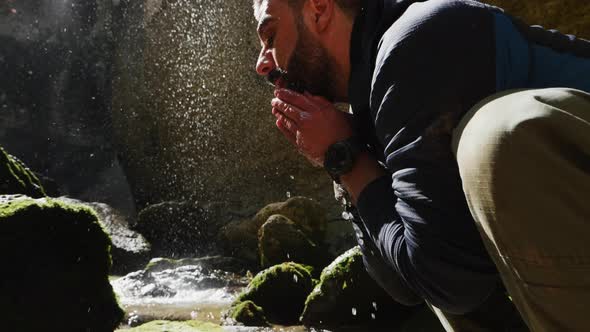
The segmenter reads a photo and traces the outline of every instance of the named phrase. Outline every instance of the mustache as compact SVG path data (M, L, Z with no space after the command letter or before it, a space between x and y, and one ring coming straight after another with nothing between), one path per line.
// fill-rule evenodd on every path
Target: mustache
M276 68L272 70L267 74L267 80L271 85L276 86L277 80L282 79L285 84L287 89L300 93L303 93L305 90L304 85L302 82L290 79L288 73L284 69Z

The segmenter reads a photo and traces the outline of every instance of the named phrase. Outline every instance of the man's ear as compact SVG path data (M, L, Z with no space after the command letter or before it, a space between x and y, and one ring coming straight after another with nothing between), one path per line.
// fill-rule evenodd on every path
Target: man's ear
M334 0L308 0L307 2L309 13L311 14L313 21L311 22L314 27L319 34L326 29L329 25L332 19L335 5Z

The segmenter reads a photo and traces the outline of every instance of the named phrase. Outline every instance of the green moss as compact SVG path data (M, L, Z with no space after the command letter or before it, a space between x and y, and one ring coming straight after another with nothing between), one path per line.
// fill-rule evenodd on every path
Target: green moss
M284 324L296 323L303 309L305 299L314 286L309 267L291 262L287 262L269 268L256 275L243 293L235 300L234 305L250 300L263 309L269 321Z
M158 320L159 321L153 321L134 328L128 329L124 329L116 330L116 332L188 332L221 332L225 330L218 325L212 323L197 321L192 321L178 322Z
M359 247L355 247L341 255L322 271L319 282L307 298L301 320L305 325L316 325L331 326L364 324L375 325L381 324L392 327L406 319L409 314L408 308L397 303L369 276L364 267L362 253Z
M32 197L37 198L45 196L45 192L39 180L34 173L29 170L20 160L10 155L0 146L0 194L23 194Z
M268 326L270 325L265 317L264 310L253 302L249 300L245 301L239 302L234 306L230 308L228 316L232 319L247 326Z
M1 263L7 268L0 286L0 310L7 318L3 320L3 326L17 326L21 330L84 330L91 327L93 331L112 331L124 317L108 279L108 274L111 264L110 249L111 241L100 225L94 211L88 207L68 204L52 199L32 199L24 197L0 197L0 250L3 254ZM35 314L35 319L30 319L31 312Z

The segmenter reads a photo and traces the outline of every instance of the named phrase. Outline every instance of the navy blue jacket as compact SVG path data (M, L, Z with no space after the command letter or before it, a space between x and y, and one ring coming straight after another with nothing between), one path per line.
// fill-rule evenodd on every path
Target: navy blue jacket
M499 91L518 88L569 87L590 91L590 43L537 27L528 27L494 7L467 0L431 0L427 1L397 0L367 0L364 8L355 20L351 44L351 72L349 96L358 131L390 174L370 183L360 195L357 206L361 221L357 226L366 234L361 242L366 258L370 247L385 266L380 267L370 259L365 260L368 270L386 289L391 280L396 278L421 298L450 313L466 313L480 305L500 282L497 270L486 251L466 203L456 161L451 150L451 132L464 113L482 99ZM383 268L395 271L398 276L383 277ZM411 305L416 299L403 296L397 300Z

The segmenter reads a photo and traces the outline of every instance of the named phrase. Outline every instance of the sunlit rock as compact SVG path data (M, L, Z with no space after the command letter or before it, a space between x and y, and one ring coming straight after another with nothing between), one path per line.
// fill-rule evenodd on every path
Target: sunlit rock
M113 265L110 273L119 275L139 269L149 261L151 248L150 245L142 235L130 229L126 217L119 211L106 204L97 202L85 202L65 197L60 197L59 200L67 203L80 204L90 207L96 212L99 222L105 231L110 236L112 243L111 252Z
M387 295L371 278L365 270L362 259L362 254L359 247L355 247L340 256L322 271L319 282L307 298L301 320L304 324L314 326L368 325L374 326L383 325L393 328L404 322L410 315L412 310L408 307L400 305Z
M232 325L237 324L241 324L247 326L268 326L270 325L265 316L263 309L250 300L239 302L239 303L230 308L229 312L227 314L226 323Z
M41 198L36 200L22 196L0 196L0 251L2 255L3 270L0 279L0 310L2 317L2 329L8 331L112 331L123 318L123 312L118 304L108 279L108 274L111 263L109 248L111 241L100 225L95 212L85 206L68 204L52 199Z
M524 1L502 0L484 0L483 2L489 3L503 8L509 13L520 18L527 23L531 25L541 25L548 29L555 29L564 33L577 35L578 37L590 39L590 2L583 0L530 0Z
M291 262L287 262L267 269L257 274L246 288L233 303L232 307L238 306L245 301L251 301L258 306L262 308L269 322L273 323L290 324L297 324L303 308L304 304L306 298L311 291L315 282L312 278L310 267L305 266Z
M0 148L0 194L21 194L36 198L45 196L45 193L40 181L34 173L30 170L17 158L8 154L1 146Z
M242 274L244 274L246 270L246 266L245 262L233 257L213 256L206 256L208 257L178 259L178 260L167 258L153 258L145 268L146 271L151 272L159 272L164 270L173 269L183 266L190 265L197 265L209 270L218 270Z
M273 215L281 215L287 218L298 226L296 227L312 241L317 244L323 243L327 226L327 221L325 209L316 201L305 197L293 197L283 202L270 204L261 209L253 218L233 222L222 228L217 241L222 245L226 255L238 257L254 262L259 262L259 250L258 236L261 226Z
M271 111L272 88L254 70L260 45L257 36L251 1L227 1L193 0L159 1L144 1L145 6L135 11L137 25L128 27L129 38L123 40L118 49L113 87L113 121L123 162L139 204L143 206L164 201L193 199L201 201L224 201L254 212L259 205L284 199L288 194L308 196L323 200L326 205L335 205L330 194L330 180L323 170L312 168L306 160L298 154L277 129Z
M261 265L263 268L289 261L311 265L320 270L331 262L332 257L328 252L326 248L310 239L293 221L282 215L271 215L266 222L261 227L259 231L259 246Z

